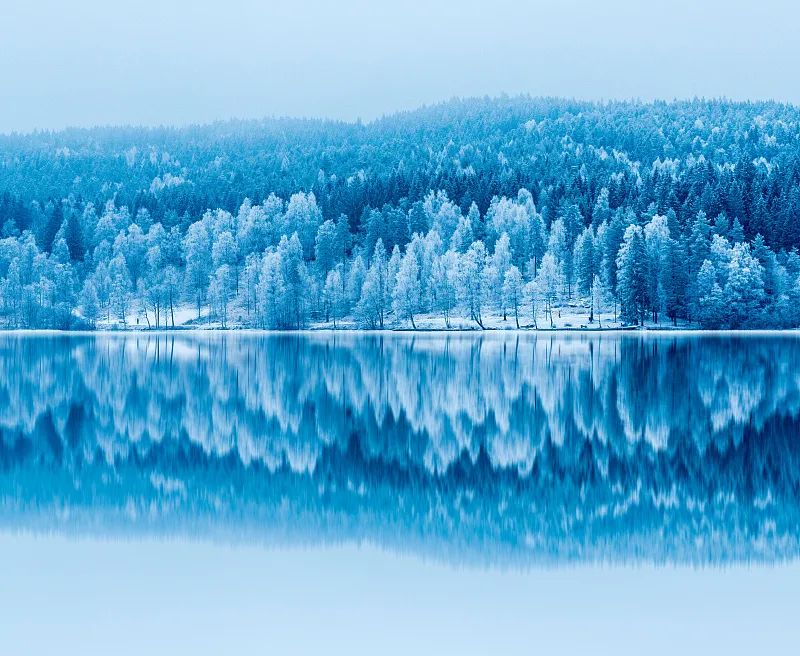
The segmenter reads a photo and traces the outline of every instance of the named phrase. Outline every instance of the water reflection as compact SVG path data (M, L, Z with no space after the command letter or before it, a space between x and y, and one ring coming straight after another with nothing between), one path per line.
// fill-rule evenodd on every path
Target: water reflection
M5 528L73 533L190 535L227 541L313 543L360 539L450 560L498 564L609 560L687 561L700 563L795 558L800 537L800 339L786 336L504 335L259 335L1 336L0 341L0 521Z

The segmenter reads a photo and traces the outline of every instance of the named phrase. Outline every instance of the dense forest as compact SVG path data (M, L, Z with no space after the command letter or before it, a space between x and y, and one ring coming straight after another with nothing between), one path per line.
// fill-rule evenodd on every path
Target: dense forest
M707 328L796 327L800 318L800 108L772 102L746 103L715 101L597 103L520 97L455 101L390 116L366 124L313 120L234 121L183 128L114 127L0 135L0 318L5 327L176 326L188 314L207 325L297 329L313 325L383 328L440 324L447 327L553 327L563 312L591 325L687 325Z

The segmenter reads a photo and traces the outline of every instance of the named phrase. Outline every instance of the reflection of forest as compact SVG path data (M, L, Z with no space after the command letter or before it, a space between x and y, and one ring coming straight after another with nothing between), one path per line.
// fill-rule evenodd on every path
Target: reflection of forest
M773 558L797 553L799 480L800 340L791 337L594 335L321 335L193 335L0 338L0 459L4 523L44 522L58 508L61 527L85 525L102 514L105 522L212 530L282 532L341 539L358 537L483 554L508 552L509 557L532 552L539 558L610 558L635 555L666 559Z

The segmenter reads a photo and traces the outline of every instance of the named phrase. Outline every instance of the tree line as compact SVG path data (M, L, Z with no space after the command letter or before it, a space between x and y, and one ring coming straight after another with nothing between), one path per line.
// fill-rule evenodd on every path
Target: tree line
M316 121L233 122L177 130L99 129L0 136L0 253L0 311L7 327L69 327L138 318L150 327L174 326L176 309L190 305L219 324L294 329L316 322L370 328L417 327L420 318L436 315L446 327L464 316L477 328L502 320L521 326L551 326L562 307L579 305L590 323L611 316L626 324L687 322L709 328L798 326L800 183L798 109L784 104L715 102L590 104L547 99L504 98L454 102L386 118L367 125Z

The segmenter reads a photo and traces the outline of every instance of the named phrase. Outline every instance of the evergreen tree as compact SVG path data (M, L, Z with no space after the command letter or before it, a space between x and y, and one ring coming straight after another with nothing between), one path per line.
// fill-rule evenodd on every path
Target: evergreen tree
M713 265L710 260L705 260L698 273L695 287L698 295L698 306L696 317L701 326L705 328L719 328L724 320L724 297L722 289L717 281L717 274Z
M620 300L621 316L624 322L643 325L648 307L649 300L648 293L648 261L645 240L641 226L630 225L626 230L617 260L618 272L617 277L618 281L617 294Z
M597 261L595 250L595 238L594 231L591 226L586 228L579 236L575 243L574 256L577 278L577 285L579 293L583 295L589 295L597 270L595 268Z

